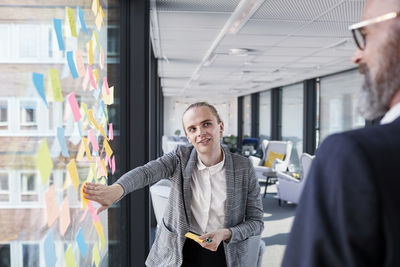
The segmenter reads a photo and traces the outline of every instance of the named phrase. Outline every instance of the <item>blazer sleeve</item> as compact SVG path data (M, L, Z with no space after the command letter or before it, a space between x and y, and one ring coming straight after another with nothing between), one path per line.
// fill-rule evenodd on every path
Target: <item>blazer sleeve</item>
M377 190L374 178L378 176L373 166L373 159L370 159L364 151L365 147L358 143L354 136L339 134L327 138L325 142L320 147L314 160L299 204L296 211L296 215L283 260L282 267L288 267L293 266L302 267L371 266L379 266L380 252L384 246L380 241L379 218Z
M115 183L119 184L123 187L124 193L120 199L121 199L131 192L133 191L154 183L164 178L170 178L174 172L177 165L178 157L176 151L167 154L155 160L149 162L143 166L138 167L126 173L118 179Z
M260 187L254 171L253 165L248 160L248 188L246 206L245 216L245 220L241 223L233 227L228 228L231 230L232 234L231 238L229 242L232 243L241 241L251 236L258 235L262 232L264 227L263 216L263 209L260 192Z

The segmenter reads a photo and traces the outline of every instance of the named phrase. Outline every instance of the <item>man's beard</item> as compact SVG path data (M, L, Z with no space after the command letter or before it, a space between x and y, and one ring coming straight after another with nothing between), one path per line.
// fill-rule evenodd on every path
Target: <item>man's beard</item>
M400 89L400 65L398 61L398 53L397 49L399 42L390 42L381 55L379 67L380 71L375 77L371 77L370 70L366 64L360 64L360 71L365 77L359 97L357 106L359 114L367 120L373 120L382 116L389 110L389 105L392 98L396 91Z

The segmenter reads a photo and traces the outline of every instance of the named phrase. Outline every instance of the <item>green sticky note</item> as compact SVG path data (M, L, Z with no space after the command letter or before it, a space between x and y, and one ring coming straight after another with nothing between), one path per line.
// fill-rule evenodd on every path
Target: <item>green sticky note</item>
M77 37L76 25L74 12L72 8L66 7L66 10L68 19L71 32L71 34L73 37Z
M51 83L54 100L56 102L62 102L64 101L62 93L61 85L59 75L59 73L57 69L50 68L49 70L49 74Z
M70 244L64 255L64 258L65 266L70 267L77 267L73 252L72 248L72 244L71 246Z
M45 137L42 141L38 151L35 158L37 167L39 170L43 184L46 184L49 178L51 172L53 168L53 162L50 156L50 152L48 147L47 140Z

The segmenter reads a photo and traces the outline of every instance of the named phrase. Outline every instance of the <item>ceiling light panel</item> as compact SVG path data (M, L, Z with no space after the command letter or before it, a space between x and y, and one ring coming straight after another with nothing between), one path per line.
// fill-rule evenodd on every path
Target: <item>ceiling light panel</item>
M233 12L236 7L241 0L200 0L202 1L196 0L176 0L172 1L168 0L157 0L157 10L162 11L185 11L208 12Z

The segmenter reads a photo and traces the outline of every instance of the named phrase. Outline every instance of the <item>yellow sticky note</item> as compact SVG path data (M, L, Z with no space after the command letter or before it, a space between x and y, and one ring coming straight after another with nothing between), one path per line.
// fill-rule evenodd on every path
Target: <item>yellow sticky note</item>
M201 243L205 241L201 239L200 240L199 236L190 232L187 232L185 235L185 237L189 238L193 240Z
M84 144L85 148L86 155L89 161L93 161L93 159L91 155L90 149L88 143L87 138L83 137L82 136L82 140Z
M95 244L94 244L92 252L92 263L94 262L96 266L97 267L99 266L100 261L100 257L97 243Z
M87 117L88 117L88 113L87 104L85 102L81 102L81 109L82 107L84 111L84 115Z
M62 102L64 101L62 93L61 85L59 75L59 73L57 69L50 68L49 70L49 74L52 88L52 91L55 103L56 102Z
M104 123L102 123L99 127L99 129L98 129L103 137L108 140L108 138L104 130Z
M99 87L99 78L98 69L94 69L93 72L93 74L96 80L97 87Z
M96 129L99 129L99 126L96 121L93 115L93 110L91 109L89 109L88 112L90 122L94 125Z
M100 13L102 18L104 18L105 15L104 14L103 9L101 5L99 5L99 13Z
M68 164L67 166L68 172L70 176L73 185L74 185L76 191L78 189L79 181L79 177L76 164L75 159L72 159Z
M90 166L89 171L86 181L90 183L94 182L93 181L94 175L95 170L94 172L94 164L91 164L91 168Z
M95 223L95 227L99 237L101 246L101 250L103 251L105 244L105 238L103 230L103 227L100 220L96 222Z
M101 27L103 20L100 13L98 13L96 17L95 22L98 32L99 31L101 30Z
M47 220L47 224L49 228L50 228L58 217L59 215L59 208L57 204L56 197L55 188L54 184L46 191L45 196L46 210Z
M98 35L96 31L93 31L93 35L96 43L97 49L98 47L98 51L100 54L100 48L98 40Z
M83 190L87 182L86 180L82 185L81 190L80 188L82 206L81 206L83 210L85 210L88 204L89 200L87 198L86 200L85 194ZM89 171L90 173L90 170Z
M103 98L104 104L108 105L112 105L114 102L114 88L113 86L109 88L109 94L107 94L107 93L103 91Z
M46 138L45 137L42 141L38 151L35 158L37 167L39 170L43 184L46 184L49 178L51 172L53 168L53 162L51 158Z
M99 7L99 0L93 0L92 3L91 9L94 15L96 16L99 10L98 11Z
M78 152L76 157L76 161L82 161L84 156L85 150L85 145L83 141L81 141Z
M77 37L76 25L74 12L72 8L66 7L66 10L69 24L70 28L71 35L74 37Z
M48 103L53 102L54 102L53 88L50 76L49 74L46 78L46 84L45 91L46 99Z
M64 201L63 201L61 210L60 215L60 233L63 237L64 236L69 226L71 220L70 219L70 213L69 206L68 197L65 197Z
M91 65L93 64L93 42L91 39L87 44L88 58L88 62L89 60L88 64Z
M71 243L68 247L68 248L64 254L64 258L65 266L70 267L77 267L73 252Z
M108 139L104 139L103 143L103 147L105 148L107 156L110 158L111 158L111 157L113 153L113 152L107 140Z

